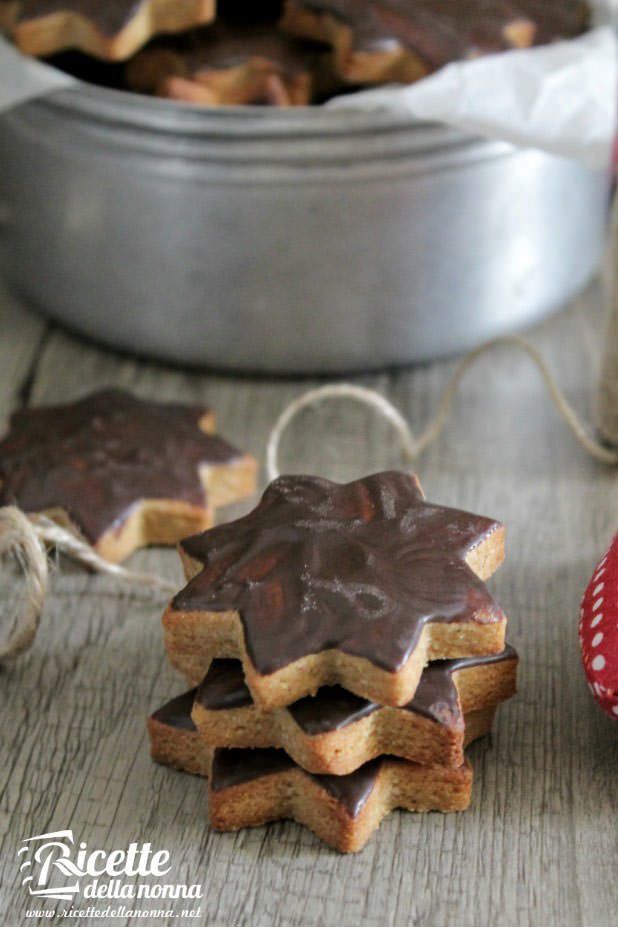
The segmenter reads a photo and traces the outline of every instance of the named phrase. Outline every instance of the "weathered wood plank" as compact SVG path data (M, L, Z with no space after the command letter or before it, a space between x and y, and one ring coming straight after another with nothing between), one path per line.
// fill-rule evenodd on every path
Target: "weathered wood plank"
M471 750L477 778L472 810L459 816L393 814L359 856L339 857L298 826L287 823L231 835L209 834L203 818L204 791L201 781L150 765L143 716L183 686L164 659L157 601L62 564L36 647L21 661L0 674L0 724L9 761L1 772L0 891L12 922L20 923L27 901L16 883L14 851L22 836L72 826L78 838L109 850L144 840L172 850L173 880L204 883L201 922L208 927L347 927L388 925L537 927L542 923L573 927L611 927L618 907L618 881L615 877L618 746L615 729L592 705L579 670L576 630L578 600L594 562L616 526L618 483L615 473L588 460L558 420L528 359L507 350L485 358L465 379L449 427L417 465L428 494L438 501L483 511L503 519L508 527L508 557L491 586L512 617L510 636L522 654L520 697L502 710L493 738ZM222 432L262 457L270 425L285 402L309 385L308 381L237 379L184 372L113 355L56 332L46 341L32 386L32 402L67 400L101 384L121 384L147 395L209 401L217 411ZM352 404L331 403L303 415L286 436L282 454L286 469L321 473L342 479L402 463L393 433L370 412ZM592 287L570 311L532 333L577 407L590 414L597 378L600 335L599 293ZM453 362L411 370L357 379L390 395L418 431L434 409ZM138 554L132 563L178 576L175 556L170 550Z
M0 280L0 431L5 429L6 417L18 401L20 390L27 381L47 327L43 319L25 310L12 295L8 293Z

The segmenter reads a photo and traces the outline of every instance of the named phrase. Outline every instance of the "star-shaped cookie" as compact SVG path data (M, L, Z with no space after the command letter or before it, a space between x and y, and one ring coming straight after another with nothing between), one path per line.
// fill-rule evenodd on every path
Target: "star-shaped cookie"
M39 57L51 55L68 48L74 48L101 59L114 61L126 59L157 34L178 32L213 20L215 16L215 0L0 0L0 22L23 53Z
M466 810L471 798L472 770L467 760L457 767L435 765L426 766L394 757L378 757L346 775L317 775L306 771L280 749L219 749L207 745L191 721L190 709L195 692L191 691L169 702L151 716L148 722L152 756L157 762L209 778L208 807L211 824L216 830L231 831L289 817L306 826L327 843L342 852L354 852L361 849L385 816L395 807L421 812L435 810L445 812Z
M212 526L212 509L250 495L255 489L256 461L214 434L214 414L204 407L147 401L118 390L104 390L69 405L27 409L12 414L8 435L0 442L0 505L15 504L28 513L43 512L78 531L104 558L117 563L139 547L151 544L173 544L190 532Z
M424 665L430 660L502 652L507 618L482 583L503 559L503 527L491 519L425 502L417 478L394 470L341 485L317 477L287 476L275 480L249 515L182 542L181 553L193 578L172 601L163 618L170 661L195 685L199 684L214 657L240 657L250 692L260 708L273 709L287 705L325 685L338 685L379 704L403 705L413 697Z
M233 660L215 660L198 688L192 708L192 719L205 742L213 746L232 748L280 747L302 768L312 773L346 775L378 755L394 755L420 764L458 767L464 762L463 747L489 731L496 705L515 694L517 655L509 646L501 654L432 662L424 669L413 699L402 708L384 707L359 697L338 686L321 688L315 696L308 696L288 707L274 712L264 712L255 706L245 683L240 662Z
M255 103L277 106L307 105L312 99L320 56L316 46L280 32L273 24L241 24L231 25L219 22L212 26L171 38L162 39L150 45L129 62L126 69L127 85L133 90L205 105L241 105Z
M528 47L578 35L587 29L590 15L588 4L578 0L426 0L287 0L281 27L297 35L329 43L334 48L337 70L344 79L351 82L366 83L389 81L412 82L453 61L514 48Z

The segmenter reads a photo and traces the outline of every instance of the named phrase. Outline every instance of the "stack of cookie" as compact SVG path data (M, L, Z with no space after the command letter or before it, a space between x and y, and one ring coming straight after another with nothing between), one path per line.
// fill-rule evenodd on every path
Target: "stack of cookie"
M256 509L247 516L181 542L181 553L189 583L168 606L164 620L168 656L194 688L155 712L148 721L154 759L208 777L210 818L214 828L227 831L289 817L303 823L334 848L346 852L359 850L390 809L454 811L468 807L473 773L463 753L466 744L489 731L497 705L515 693L517 655L505 642L506 617L483 584L503 559L503 527L493 520L426 502L415 477L390 471L343 485L312 477L281 477L270 485Z
M51 62L85 80L208 106L246 104L289 106L318 102L352 88L390 82L410 83L453 61L514 48L523 48L581 34L588 27L590 12L586 0L469 0L464 4L456 0L379 0L263 0L257 5L238 0L116 0L0 0L0 27L25 54L51 58ZM66 49L79 50L81 55L57 56ZM128 61L126 69L112 63Z

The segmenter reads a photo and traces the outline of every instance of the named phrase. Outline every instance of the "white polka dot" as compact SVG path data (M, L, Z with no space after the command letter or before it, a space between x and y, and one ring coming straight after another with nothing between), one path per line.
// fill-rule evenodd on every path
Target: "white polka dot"
M600 608L604 601L603 597L600 597L593 603L592 610L596 611Z
M603 632L597 632L593 638L591 643L593 647L597 647L602 641L604 636Z
M603 615L600 611L592 620L589 627L593 628L597 626L603 618Z
M604 582L601 582L597 584L592 593L593 597L597 596L603 589L604 587Z
M603 564L602 563L596 571L593 578L597 581L604 572L605 572L606 568L607 567Z
M605 657L601 655L597 655L592 661L591 665L593 670L598 671L602 670L605 667L606 663Z
M617 716L618 716L618 705L614 705L613 707L612 705L612 713Z

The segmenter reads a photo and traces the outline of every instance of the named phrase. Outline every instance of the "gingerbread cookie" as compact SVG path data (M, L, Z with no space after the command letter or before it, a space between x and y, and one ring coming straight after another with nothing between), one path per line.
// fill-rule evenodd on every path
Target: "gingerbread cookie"
M254 492L256 462L214 434L214 415L206 408L175 403L164 404L142 400L120 390L104 390L72 404L20 410L11 416L9 433L0 443L0 505L15 504L28 513L43 512L78 531L104 558L118 563L139 547L151 544L172 544L191 531L211 525L213 508L236 501Z
M215 16L215 0L14 0L0 0L0 5L4 5L4 25L20 50L27 54L40 57L51 55L68 48L75 48L95 57L110 61L126 59L157 34L178 32L212 21Z
M397 807L415 811L456 811L466 809L471 799L472 771L467 761L458 767L425 766L392 757L380 757L345 776L317 775L305 771L280 749L214 749L206 744L192 724L189 712L195 690L191 690L155 712L148 721L152 757L158 762L193 773L210 776L209 807L211 824L218 830L228 831L290 817L308 827L328 844L343 852L353 852L361 848L389 811Z
M163 617L169 659L194 686L200 682L214 657L241 658L247 684L257 705L265 710L284 707L326 685L339 685L376 703L403 706L413 697L424 666L430 660L499 653L503 650L506 618L483 584L503 560L503 529L499 522L426 502L415 476L386 471L345 485L314 477L291 476L278 478L266 490L259 505L248 516L181 542L181 551L188 569L197 573L171 603Z
M413 0L287 0L281 27L293 34L329 43L335 51L337 70L346 81L360 83L394 81L409 83L453 61L514 48L520 48L578 35L586 30L589 20L589 7L579 0Z
M342 852L355 852L361 849L386 815L396 807L418 812L437 811L447 812L466 810L471 800L472 770L467 762L458 768L420 765L392 757L383 757L373 760L347 776L315 775L307 772L293 762L283 751L271 749L237 750L216 749L213 756L209 779L209 813L212 826L220 831L232 831L245 827L262 825L271 821L290 818L306 826L331 847Z
M501 654L430 663L425 669L413 699L402 708L383 707L363 699L339 687L323 687L314 697L308 696L286 708L270 713L256 707L245 684L241 666L237 660L215 660L197 691L192 712L193 721L205 741L213 746L246 748L257 747L278 747L284 749L292 759L309 772L346 775L380 754L394 755L425 765L461 766L464 746L489 731L496 705L515 694L517 654L508 646Z
M126 76L127 84L132 90L199 104L214 105L262 104L277 106L305 105L311 102L319 56L315 47L280 32L273 25L228 25L218 23L213 26L171 39L159 41L141 52L127 65Z
M151 745L151 756L157 762L190 773L204 776L208 775L213 751L199 733L191 717L191 713L196 690L194 689L169 701L148 718L148 729Z

